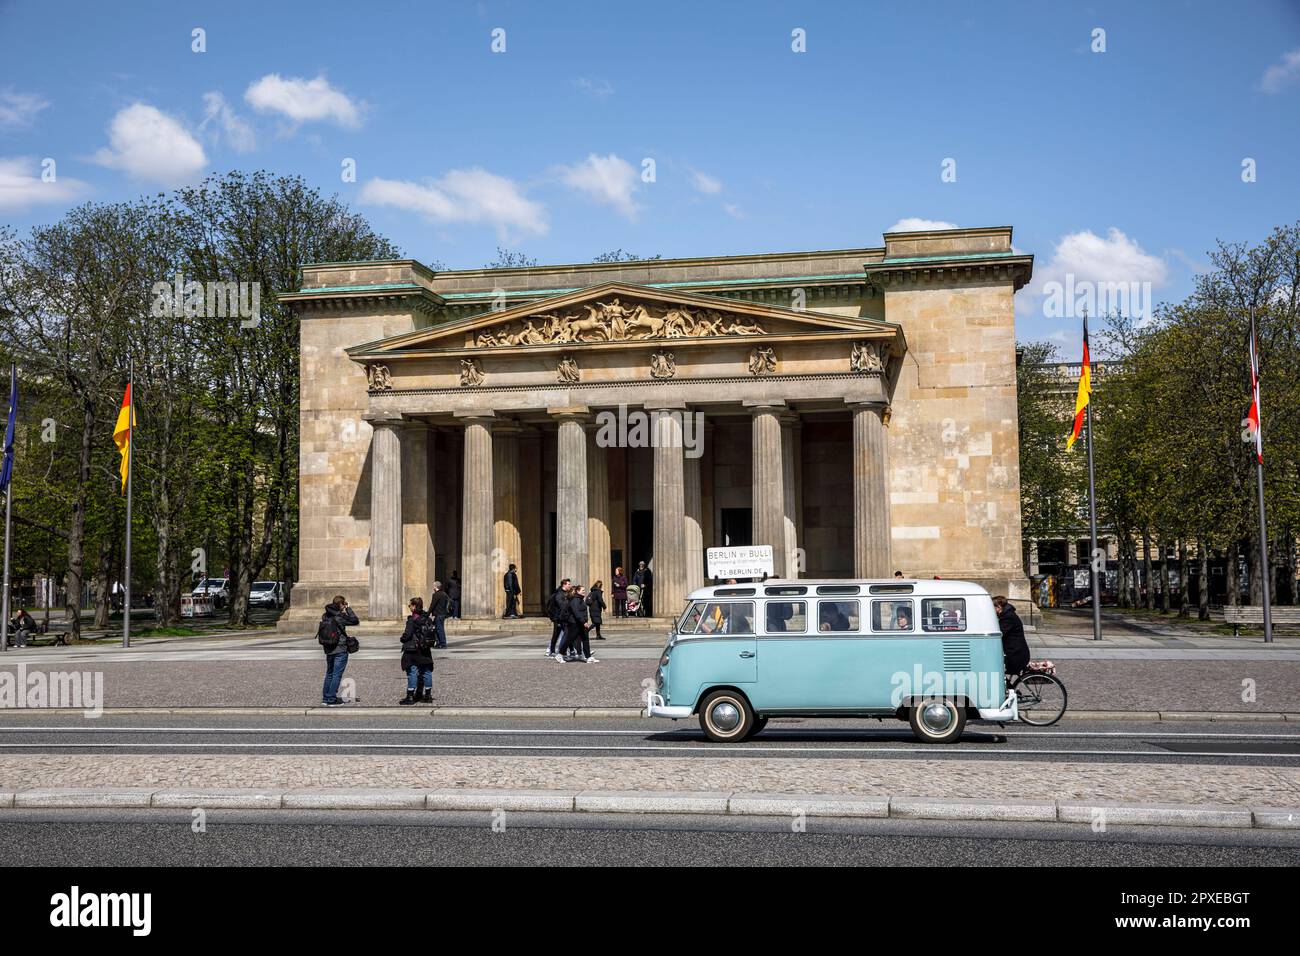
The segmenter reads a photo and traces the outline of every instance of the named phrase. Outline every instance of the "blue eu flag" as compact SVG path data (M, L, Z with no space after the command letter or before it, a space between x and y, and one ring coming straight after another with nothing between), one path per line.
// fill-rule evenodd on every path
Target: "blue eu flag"
M0 466L0 493L4 493L7 489L11 480L14 456L15 427L18 398L16 376L16 368L11 366L11 383L8 418L5 433L3 449L3 462Z

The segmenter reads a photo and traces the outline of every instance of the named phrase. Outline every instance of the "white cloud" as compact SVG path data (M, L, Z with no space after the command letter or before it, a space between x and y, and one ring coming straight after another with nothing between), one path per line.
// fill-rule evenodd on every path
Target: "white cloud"
M256 136L251 126L233 110L222 94L216 91L204 93L205 117L199 127L201 132L211 124L219 128L226 142L237 152L244 153L249 152L256 148Z
M744 219L745 215L742 209L737 205L729 203L724 203L723 208L729 215L738 220Z
M584 161L573 166L559 168L560 179L568 186L586 194L597 202L611 206L628 219L634 219L640 207L635 203L633 194L639 187L639 178L633 166L625 160L613 154L603 157L591 154Z
M10 211L41 203L67 203L77 200L86 190L86 184L78 180L60 176L51 182L42 181L40 161L32 157L0 157L0 210Z
M11 88L0 91L0 128L9 129L21 129L29 127L39 112L49 106L49 102L34 94L16 92Z
M1281 92L1283 88L1300 80L1300 47L1284 54L1281 60L1267 69L1260 80L1260 88L1263 92L1272 94Z
M100 165L121 170L133 177L169 186L180 185L191 181L204 170L208 162L202 146L178 121L147 104L136 103L118 112L110 122L108 130L110 147L97 150L92 160Z
M258 111L280 113L297 123L313 121L329 121L346 128L359 128L364 104L356 103L345 94L331 86L323 75L311 80L296 77L284 78L277 74L268 74L248 87L245 93L245 100Z
M702 193L711 195L721 192L722 188L722 184L719 180L700 171L693 171L692 180L692 184L696 190Z
M438 222L467 222L493 225L504 236L514 231L544 235L549 229L544 206L525 197L516 182L478 168L450 171L438 180L426 184L377 178L365 182L359 196L361 203L393 207L418 213Z
M1104 239L1087 229L1063 236L1056 246L1052 258L1046 265L1036 269L1033 284L1037 288L1050 281L1064 282L1067 274L1073 274L1075 282L1151 282L1154 287L1164 285L1170 268L1165 260L1144 251L1137 242L1112 226Z
M946 230L960 228L955 224L950 222L931 220L914 217L901 219L884 232L885 233L919 231L929 231Z
M598 100L605 100L614 93L614 88L608 80L601 78L578 77L573 82L576 88Z

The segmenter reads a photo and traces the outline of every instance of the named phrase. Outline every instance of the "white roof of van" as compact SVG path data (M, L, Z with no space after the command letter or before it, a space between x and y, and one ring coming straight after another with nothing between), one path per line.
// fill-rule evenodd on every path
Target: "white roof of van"
M927 596L977 596L989 594L985 588L973 582L957 580L907 579L890 578L876 579L784 579L770 578L764 581L742 581L735 584L712 585L697 589L688 595L688 599L706 599L715 595L716 591L731 592L730 596L743 596L736 593L739 589L753 588L755 596L765 596L765 589L780 586L805 586L809 595L816 596L817 586L849 586L858 585L865 589L859 593L870 594L869 585L910 585L912 595Z

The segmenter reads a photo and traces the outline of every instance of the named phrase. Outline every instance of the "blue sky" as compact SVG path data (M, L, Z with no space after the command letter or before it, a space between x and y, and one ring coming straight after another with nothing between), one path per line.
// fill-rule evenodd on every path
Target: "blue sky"
M1019 338L1057 338L1067 356L1077 355L1077 321L1045 316L1040 286L1054 279L1150 282L1156 301L1185 296L1216 239L1259 241L1275 225L1300 220L1300 2L989 3L355 3L61 3L0 0L0 221L21 228L55 220L76 201L126 199L237 167L297 174L354 205L411 257L462 268L483 266L501 244L546 262L586 261L613 248L671 257L881 245L881 233L904 220L1015 227L1015 245L1036 255L1036 286L1017 298ZM40 179L45 158L56 161L54 182ZM956 181L941 181L944 160L955 160ZM205 31L206 52L193 52L195 27ZM1255 182L1241 180L1245 159L1255 160ZM795 29L805 30L806 52L793 51ZM343 181L343 163L355 160L355 181ZM1105 52L1093 52L1097 28L1104 30ZM497 29L504 30L504 52L492 51ZM654 160L654 182L644 182L645 160Z

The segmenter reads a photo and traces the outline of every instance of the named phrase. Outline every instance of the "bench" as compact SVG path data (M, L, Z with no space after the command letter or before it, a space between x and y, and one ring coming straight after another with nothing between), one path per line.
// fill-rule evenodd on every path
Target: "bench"
M1263 606L1246 605L1223 606L1223 622L1233 625L1234 637L1239 636L1239 626L1244 625L1263 625ZM1273 625L1300 625L1300 606L1271 606L1271 617Z

